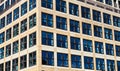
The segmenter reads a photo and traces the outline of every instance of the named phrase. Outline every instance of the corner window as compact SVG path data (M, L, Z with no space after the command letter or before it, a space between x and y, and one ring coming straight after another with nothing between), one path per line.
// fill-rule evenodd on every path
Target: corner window
M53 46L54 44L53 33L49 32L42 31L42 44L45 45Z
M29 67L36 65L36 50L35 52L29 53Z

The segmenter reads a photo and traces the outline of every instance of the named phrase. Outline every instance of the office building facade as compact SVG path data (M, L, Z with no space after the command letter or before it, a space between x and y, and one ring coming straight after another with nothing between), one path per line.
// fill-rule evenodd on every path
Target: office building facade
M0 71L120 71L120 1L118 0L0 0Z

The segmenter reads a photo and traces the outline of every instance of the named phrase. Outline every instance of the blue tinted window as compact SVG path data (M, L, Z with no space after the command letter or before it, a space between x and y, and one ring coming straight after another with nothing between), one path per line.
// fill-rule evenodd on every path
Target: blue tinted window
M120 17L113 16L113 22L114 26L120 27Z
M107 71L115 71L115 65L114 60L107 60Z
M36 0L29 0L29 10L31 10L35 8L36 6Z
M70 31L79 33L80 32L80 28L79 21L74 20L70 20Z
M53 0L41 0L42 6L43 7L51 9L53 8Z
M0 34L0 43L1 45L4 41L5 37L5 33L3 32L1 33Z
M14 10L14 15L13 19L16 20L18 17L19 19L19 7Z
M120 41L120 31L114 30L114 37L116 41Z
M103 20L105 24L111 24L111 15L107 14L108 13L103 13Z
M104 43L95 41L95 52L98 53L103 54L104 52L103 44Z
M42 25L46 26L53 27L53 15L45 13L42 13Z
M120 71L120 61L117 61L117 70Z
M63 35L57 34L57 47L68 48L67 36L65 35Z
M64 67L68 67L68 54L58 53L57 54L57 66Z
M82 13L81 11L82 15L82 17L85 18L90 19L91 18L90 15L90 9L86 7L84 7L82 5L81 9Z
M42 31L42 44L44 45L48 45L53 46L54 45L53 34L53 33Z
M12 35L12 33L11 28L10 28L6 30L6 41L10 39L11 39Z
M71 55L71 64L72 68L82 68L81 60L81 56L75 55Z
M4 57L4 47L0 48L0 59L3 59Z
M91 26L91 24L85 23L83 21L82 26L82 33L88 35L92 35Z
M120 46L117 46L116 44L116 56L120 56Z
M62 0L56 0L56 10L59 11L67 13L66 12L66 1Z
M92 57L86 57L85 55L84 60L84 68L87 69L92 69L93 71L94 67L94 62Z
M22 16L27 13L27 2L26 2L22 4L21 7L21 16Z
M106 54L109 55L114 55L114 49L112 44L107 44L106 42Z
M71 41L70 45L71 43L71 49L80 50L81 49L80 46L80 38L72 37L70 37L70 43Z
M3 17L0 21L0 28L1 30L4 26L5 28L5 17Z
M7 25L11 23L12 21L12 12L8 14L7 17Z
M104 59L96 58L96 69L99 70L105 71L105 66Z
M93 20L96 21L101 22L101 12L99 11L93 10Z
M79 16L79 10L78 5L71 3L69 3L69 14L76 15L74 16Z
M107 28L104 28L104 30L105 38L108 39L112 40L113 39L112 34L112 30Z
M105 3L109 5L112 5L112 0L105 0Z
M94 36L98 37L102 37L102 27L96 26L94 26Z
M58 29L67 30L67 22L66 18L57 16L56 19L56 26Z
M42 64L45 65L49 65L53 66L54 64L54 53L49 51L42 51Z
M93 50L92 45L92 41L91 40L83 39L83 45L84 51L92 52Z

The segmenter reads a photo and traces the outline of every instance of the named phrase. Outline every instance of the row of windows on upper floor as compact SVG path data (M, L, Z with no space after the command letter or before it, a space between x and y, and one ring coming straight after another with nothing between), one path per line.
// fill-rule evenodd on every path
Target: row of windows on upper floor
M7 29L6 32L6 41L12 38L12 36L14 37L18 35L20 34L18 33L22 33L26 31L27 31L28 26L27 25L28 23L27 18L25 19L23 21L22 20L20 25L19 24L19 23L13 26L13 29L11 28ZM92 32L92 28L91 24L83 22L82 23L82 33L88 35L90 35L91 36L93 32L94 34L94 36L102 38L103 37L103 32L102 27L94 25L93 29L95 30ZM54 22L53 17L53 15L45 13L42 12L41 19L42 21L41 22L43 26L53 27L53 20ZM63 17L57 16L56 17L56 28L64 30L67 30L67 19ZM80 33L80 22L76 20L70 19L69 22L70 20L70 24L69 28L70 26L70 31L73 32ZM107 39L113 40L113 36L112 29L106 28L104 28L104 35L105 35L104 37ZM35 26L36 26L36 13L32 15L29 17L29 29ZM114 30L114 38L116 41L120 41L120 31L116 30ZM1 38L0 43L0 44L4 42L5 40L5 33L3 32L4 33L0 33L0 40ZM12 30L13 30L13 34L12 35ZM19 25L20 27L19 29Z
M27 2L26 2L22 4L21 7L21 11L20 10L20 8L18 6L17 8L13 10L13 14L11 11L9 14L7 14L6 18L4 15L4 17L0 19L0 29L11 23L13 22L11 21L14 21L20 17L20 12L21 12L21 17L22 16L24 15L28 12L27 9ZM29 11L30 11L36 7L36 0L30 0L29 3Z
M53 33L44 31L42 31L41 38L42 45L53 46L54 46L54 41L56 41L56 46L58 47L67 49L69 44L70 44L70 47L71 49L80 51L82 46L80 38L71 36L70 39L70 43L67 42L69 41L67 36L66 35L58 34L56 36L56 40L54 40L54 36ZM31 47L36 45L36 34L38 33L34 32L30 34L29 33L29 37L26 36L20 39L20 41L18 40L14 41L14 42L7 45L6 45L5 49L4 47L0 48L0 59L4 59L2 58L7 57L11 55L12 54L19 53L17 52L22 51L26 49L28 48L26 47ZM95 46L95 52L100 54L104 54L106 52L106 55L116 56L120 56L120 46L116 45L115 44L115 48L113 44L105 43L105 48L103 42L101 42L95 41L94 44L94 48L93 45L93 41L88 39L83 39L83 50L87 52L91 52L92 53ZM26 41L28 40L29 42ZM20 49L19 47L20 44ZM115 53L114 51L115 49ZM105 52L104 51L105 49Z
M102 21L101 16L101 12L96 10L93 10L93 16L92 15L91 17L90 9L90 8L85 7L81 6L81 16L84 18L91 19L91 18L92 16L94 21L101 22ZM56 0L56 10L61 12L66 13L67 9L66 8L66 1L62 0ZM77 16L79 16L79 6L78 5L73 3L69 3L69 14ZM53 0L49 0L49 1L42 0L42 7L49 8L49 9L53 9ZM112 24L111 19L111 15L106 13L103 13L103 22L107 24ZM114 26L120 27L120 17L113 16L113 22ZM106 2L109 2L109 0L106 0Z
M80 55L75 55L71 54L70 59L69 58L68 54L64 53L61 53L57 52L57 66L62 67L69 67L69 60L71 60L71 68L76 68L81 69L82 67L82 63L84 63L84 69L89 69L94 70L94 65L96 62L96 70L100 70L105 71L105 68L106 66L104 65L107 64L107 69L107 71L113 71L117 70L120 71L120 61L117 61L117 66L116 66L115 65L115 61L110 59L108 59L107 58L106 63L105 63L105 60L101 58L95 58L95 63L93 57L84 56L84 62L81 61L83 61ZM29 60L28 58L27 55L24 55L20 57L20 61L18 58L16 58L11 61L8 61L4 63L6 64L2 63L0 65L0 71L4 71L4 65L5 67L5 70L7 71L11 71L11 67L12 69L12 71L16 71L18 70L18 66L20 65L20 69L23 69L28 67L27 63L29 63L29 67L36 65L37 63L36 64L37 60L36 51L35 51L31 53L29 53ZM41 62L42 60L42 65L45 65L54 66L54 60L55 62L54 56L54 52L48 51L42 51L41 56L42 54ZM115 68L116 67L117 67L117 69ZM27 62L27 58L28 60Z
M0 6L0 12L4 11L6 9L11 8L11 6L12 6L17 2L21 0L8 0L1 5ZM36 0L29 0L29 11L36 7ZM21 9L24 8L28 7L27 6L27 1L26 3L21 5ZM25 6L27 7L24 7ZM21 11L21 13L22 13L22 12Z
M4 27L12 22L12 12L7 15L7 16L0 19L0 29ZM57 3L56 4L56 10L59 11L66 13L67 9L66 11L66 2L63 0L56 0ZM79 12L78 5L71 3L69 3L69 13L73 15L79 16ZM82 6L81 9L81 14L83 18L91 19L90 10L89 8L85 7ZM101 22L102 21L101 16L101 12L96 10L93 10L93 20L96 21ZM103 13L103 22L107 24L112 24L111 19L111 15L106 13ZM48 1L42 0L41 4L42 2L42 7L44 7L52 9L51 5L52 3L53 5L52 0ZM120 27L120 17L114 16L113 17L113 22L114 26ZM25 3L21 5L21 16L27 13L27 2L25 2ZM20 14L19 11L19 7L17 8L13 11L13 20L14 20L18 19L20 15L18 14ZM36 1L29 1L31 2L29 6L30 7L30 11L31 10L36 7ZM43 16L47 19L49 19L50 16L51 20L53 20L53 19L52 15L48 16L50 15L46 16L47 17ZM57 4L58 2L60 4ZM51 23L52 25L52 22Z

